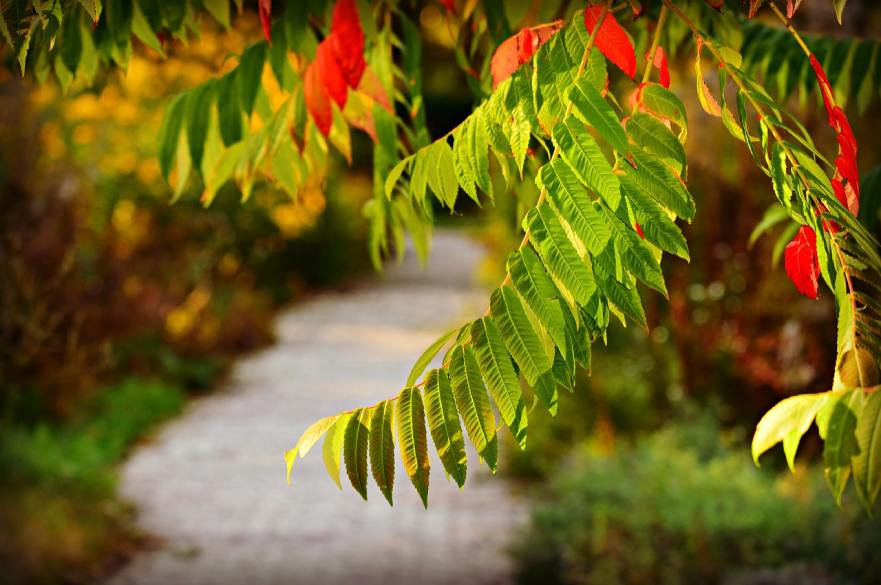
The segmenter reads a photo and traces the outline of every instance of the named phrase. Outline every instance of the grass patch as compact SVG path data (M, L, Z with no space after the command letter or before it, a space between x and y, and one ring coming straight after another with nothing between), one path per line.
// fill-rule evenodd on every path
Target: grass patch
M136 442L162 422L180 413L186 401L186 394L179 388L156 380L130 378L99 391L78 417L62 425L42 424L32 427L4 426L0 431L0 564L4 568L0 583L37 583L84 582L101 570L105 562L135 543L136 537L130 528L131 512L116 499L116 466Z

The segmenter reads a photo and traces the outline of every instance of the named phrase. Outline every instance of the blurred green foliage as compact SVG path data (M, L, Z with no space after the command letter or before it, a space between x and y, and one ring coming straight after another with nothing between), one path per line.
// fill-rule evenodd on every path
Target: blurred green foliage
M117 480L115 466L136 442L162 422L178 414L186 403L186 393L179 387L155 379L127 378L120 382L97 390L72 419L62 424L45 422L30 427L8 424L0 427L0 545L0 563L4 568L0 583L33 583L84 582L99 574L107 560L132 548L139 538L129 530L130 511L115 498Z
M635 443L623 442L609 452L594 440L583 441L570 455L568 465L557 473L532 512L531 521L514 548L520 583L640 584L739 583L872 583L881 569L876 551L881 544L881 530L854 505L838 511L826 492L818 469L802 469L796 477L776 475L753 465L742 442L727 440L709 416L668 426ZM759 573L761 568L777 570Z

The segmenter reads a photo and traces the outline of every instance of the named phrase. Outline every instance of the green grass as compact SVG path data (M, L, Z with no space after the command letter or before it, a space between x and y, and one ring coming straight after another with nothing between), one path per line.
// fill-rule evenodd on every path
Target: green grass
M0 566L4 567L0 583L86 582L113 555L133 546L136 537L130 529L130 511L116 499L116 467L134 444L161 423L180 412L187 400L183 389L158 381L131 377L118 384L101 389L77 417L63 425L41 424L31 428L4 426L0 434L0 533L17 537L0 537Z

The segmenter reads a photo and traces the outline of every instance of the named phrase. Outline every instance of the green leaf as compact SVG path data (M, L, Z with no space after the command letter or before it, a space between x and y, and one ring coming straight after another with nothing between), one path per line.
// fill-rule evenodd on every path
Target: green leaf
M531 135L531 127L529 119L527 118L522 105L518 104L514 109L512 113L512 118L509 125L507 125L507 137L512 149L515 162L521 177L523 177L523 168L528 148Z
M783 442L787 459L790 469L794 469L794 457L801 438L808 429L820 410L826 403L829 398L829 393L817 393L792 396L783 400L770 409L762 418L757 425L752 441L752 455L757 466L760 455L778 443Z
M245 115L250 116L253 111L258 92L262 85L261 80L266 54L266 45L263 41L248 47L243 53L239 64L236 70L236 80L240 97L240 102Z
M626 135L620 121L611 106L588 79L580 78L569 92L569 97L575 108L576 115L585 123L591 126L616 150L623 155L629 154L630 148Z
M561 287L568 291L579 305L585 305L596 289L590 267L586 260L579 255L550 206L545 203L532 209L524 219L524 226L532 241L533 245L544 263L550 274Z
M368 446L369 428L371 413L371 409L358 409L352 415L346 426L343 449L343 456L347 474L352 485L363 498L367 500Z
M186 109L186 94L178 94L169 101L165 111L162 124L159 131L158 144L158 153L161 173L167 182L172 162L177 151Z
M520 298L514 289L508 286L503 286L492 293L490 304L491 313L508 350L512 356L530 385L542 374L551 368L552 364L544 348L541 338L532 325Z
M243 136L243 117L240 100L240 95L236 87L236 72L230 72L217 81L216 90L220 132L224 145L228 146L241 140Z
M244 143L238 143L224 150L208 171L204 173L204 179L205 189L203 193L202 201L206 205L210 204L213 200L217 192L231 177L237 164L239 163L244 147Z
M468 435L477 450L493 472L495 472L497 462L494 456L491 445L496 439L495 419L491 408L474 350L471 346L457 345L452 352L450 370L450 378L457 407L462 417Z
M305 430L293 448L285 452L285 458L287 466L287 470L286 477L289 485L291 482L290 477L292 468L297 456L304 457L324 434L335 424L341 415L333 415L318 420Z
M633 180L632 176L624 175L621 179L621 188L627 204L632 211L635 221L639 222L646 240L662 250L689 261L690 256L686 239L679 228L664 208L659 205L656 201L638 187ZM629 223L624 205L618 209L618 216Z
M451 337L459 331L459 328L455 328L446 332L431 344L415 362L407 379L406 385L411 386L415 384L419 377L444 345L449 341Z
M508 426L521 448L525 448L528 422L523 402L519 379L498 328L490 317L484 317L474 322L471 328L471 335L477 357L484 379L502 418Z
M627 133L633 143L640 146L650 153L665 159L677 172L681 173L685 170L686 160L685 150L683 146L666 125L654 116L639 111L628 119L626 127Z
M203 5L208 12L227 30L230 26L230 0L203 0Z
M428 148L426 161L427 167L428 184L438 199L450 209L454 209L459 184L457 180L453 155L451 148L445 138L435 142Z
M626 284L620 282L607 273L599 263L595 267L595 276L598 287L611 303L627 317L643 328L647 325L646 318L642 303L634 282Z
M477 187L475 177L475 171L472 165L472 159L470 151L471 147L470 135L474 120L474 116L470 116L453 132L453 144L454 166L457 180L459 184L468 196L477 203L480 203L477 191Z
M393 167L387 176L384 183L384 191L387 199L392 199L393 192L404 171L409 169L411 162L414 160L413 157L408 157L401 160Z
M619 180L599 146L587 130L574 117L568 117L564 123L559 124L554 128L553 135L563 159L577 178L597 194L613 209L617 209L620 198L620 191ZM556 160L551 163L558 164Z
M455 481L460 488L464 485L467 472L467 459L462 431L450 381L446 371L442 369L435 369L430 371L427 377L424 392L425 408L432 437L438 453L445 470Z
M395 471L394 444L392 431L393 405L391 401L387 400L374 407L370 425L369 447L370 463L372 474L381 492L392 506L393 500L392 495Z
M131 27L133 34L143 43L164 57L165 52L161 42L146 17L141 10L139 4L134 4L134 8Z
M342 485L340 481L340 468L343 444L346 428L351 415L342 413L327 431L322 448L322 454L324 463L328 474L336 484L338 488L342 489Z
M398 440L405 470L426 508L428 495L430 466L428 457L427 440L425 425L425 412L422 397L418 389L411 387L405 387L401 392L398 398L396 415Z
M768 207L762 217L751 233L748 240L748 247L751 248L762 234L774 226L790 218L789 214L785 208L779 204L775 203Z
M541 180L555 206L587 250L594 255L600 254L608 242L611 235L611 231L601 215L594 209L587 192L566 163L560 159L556 159L543 166L540 172Z
M679 217L691 221L695 215L695 204L693 199L680 178L671 168L644 152L634 149L632 156L636 168L625 164L625 174L632 178L635 186L640 190L648 194L664 207L675 213Z
M556 416L558 409L558 395L557 384L552 370L549 370L539 377L532 386L533 391L538 399L549 412L552 416Z
M646 285L667 297L668 295L662 271L657 259L647 245L632 228L623 226L607 209L602 208L615 232L614 241L614 246L609 246L606 250L612 250L620 264ZM616 279L621 280L614 271L610 272Z
M855 432L858 444L859 452L853 459L852 463L854 482L858 494L867 510L871 510L881 490L881 392L875 391L864 395L862 409L859 415Z
M188 94L186 106L187 131L187 137L192 163L196 169L200 169L203 155L205 151L205 144L211 119L211 112L215 97L214 82L208 82L198 87Z
M104 10L107 27L116 45L125 46L130 43L131 28L134 11L134 3L130 0L106 0Z
M656 83L648 83L641 87L638 99L642 107L651 114L662 119L667 120L679 126L680 130L679 141L684 143L687 136L687 118L686 109L682 101L673 93Z
M80 27L81 13L77 10L72 10L63 21L60 45L61 57L62 61L71 73L76 73L83 50L83 45L81 35L81 25ZM8 38L8 30L3 36ZM5 30L5 20L3 20L3 27ZM12 46L11 39L8 43Z
M740 125L745 142L752 157L757 166L764 171L768 172L759 156L754 144L758 139L752 136L749 131L748 120L746 106L746 94L742 91L738 91L737 96L737 105Z
M102 11L102 5L100 0L79 0L79 4L84 8L93 22L98 22L100 16Z
M483 192L492 197L492 185L489 170L488 145L488 138L485 121L482 109L477 109L471 116L471 121L468 125L468 131L466 138L468 145L467 151L470 159L470 164L476 184Z
M841 504L841 497L851 472L851 461L859 452L859 445L855 434L861 407L862 392L857 390L846 392L827 401L817 414L817 422L821 437L825 441L823 453L824 457L825 476L837 503Z
M788 162L786 157L784 145L776 141L772 144L771 151L771 159L770 170L773 189L775 194L782 205L786 208L790 208L793 191L791 184L791 179L787 173L787 166Z
M507 263L507 268L511 275L513 286L551 336L557 346L564 355L568 353L571 344L566 332L566 323L563 310L558 299L559 292L545 271L539 259L531 248L525 247L510 256Z
M833 6L835 11L836 17L839 23L842 24L842 17L843 11L847 3L847 0L833 0Z
M571 62L575 68L582 61L589 38L589 33L584 26L566 26L560 33L564 38L565 45ZM595 45L590 52L582 78L588 80L598 92L605 88L608 77L606 59Z
M533 87L539 106L537 116L539 125L544 128L553 127L565 114L567 99L566 89L573 85L573 75L575 66L571 61L563 43L563 35L558 34L539 50L533 61L534 66Z

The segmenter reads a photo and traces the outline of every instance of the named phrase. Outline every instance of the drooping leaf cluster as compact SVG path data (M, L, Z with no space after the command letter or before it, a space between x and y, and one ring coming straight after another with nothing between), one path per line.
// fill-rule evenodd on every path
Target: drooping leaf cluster
M572 390L576 369L590 367L590 345L604 336L612 319L647 326L638 286L667 294L660 262L663 252L688 260L688 246L676 221L695 218L695 203L685 184L688 124L682 101L670 90L666 58L693 54L696 95L706 113L719 119L768 177L775 202L754 232L789 221L777 247L798 290L815 298L824 283L835 299L838 312L837 372L830 392L791 398L772 409L758 427L753 448L756 457L781 440L791 465L799 440L815 420L823 438L827 478L838 499L852 474L860 496L868 506L877 498L881 477L878 385L881 350L881 261L876 240L862 222L869 199L861 201L856 141L842 107L848 94L862 110L880 95L881 56L876 42L799 37L787 20L799 3L749 2L748 15L761 8L778 15L787 29L745 20L740 3L663 0L633 25L619 15L639 10L640 2L581 3L565 20L513 31L507 22L503 2L442 3L461 25L455 53L481 103L450 133L432 142L426 129L421 76L421 32L396 1L287 3L281 8L263 0L256 5L264 37L236 57L237 65L221 77L171 98L159 138L159 161L166 178L175 173L179 195L194 175L201 181L206 205L225 182L233 179L247 198L258 180L267 180L293 196L324 178L331 146L350 160L352 127L372 139L374 195L366 210L371 225L370 252L377 266L392 250L402 253L408 233L421 257L428 254L432 218L438 207L454 211L462 196L483 205L502 195L513 181L535 181L541 195L523 219L523 244L508 258L506 279L492 294L486 314L444 335L423 354L399 395L378 404L321 419L286 454L288 469L324 436L323 454L329 473L338 483L341 464L354 488L365 497L370 474L385 497L392 502L396 451L423 501L427 502L430 442L437 450L446 473L462 486L467 475L466 439L493 471L498 461L498 431L507 426L520 446L526 445L529 412L535 404L556 413L559 388ZM20 69L44 81L52 71L65 88L76 78L90 82L102 66L126 65L133 37L162 53L169 38L182 39L195 32L201 11L228 26L230 3L211 0L174 2L73 0L50 3L21 0L3 4L0 33ZM834 159L816 146L804 126L780 104L797 88L803 97L813 89L821 96L839 147ZM646 71L642 83L632 81L641 67ZM441 366L424 372L438 354ZM839 16L845 2L832 0ZM878 172L862 178L877 183Z
M494 196L491 168L498 166L508 179L523 174L527 149L542 144L551 152L534 177L543 195L524 220L525 243L508 258L508 279L492 293L488 313L443 336L419 359L399 397L393 398L398 442L406 471L426 503L430 468L425 449L430 434L447 474L462 486L466 476L465 438L494 472L497 466L499 429L508 427L521 447L526 445L529 409L536 403L556 414L558 390L572 391L577 368L590 368L590 343L604 336L611 319L647 325L636 282L667 295L659 261L664 251L688 260L688 247L675 219L693 219L696 206L681 177L686 165L680 140L688 134L685 110L679 99L658 84L650 83L641 89L636 113L626 121L608 91L606 58L588 32L581 14L535 52L534 58L499 84L495 92L452 132L399 161L385 182L386 197L423 210L436 202L453 210L460 195L481 203ZM357 441L325 441L328 461L342 461L355 488L365 496L367 478L360 472L368 458L373 464L373 435L385 433L385 425L374 426L389 400L355 413L344 413L315 424L286 456L290 468L326 428L346 427L348 436L368 432L369 448L361 450ZM372 465L376 482L389 500L385 465ZM626 36L613 47L616 53L635 51ZM422 373L437 353L443 352L441 367Z

